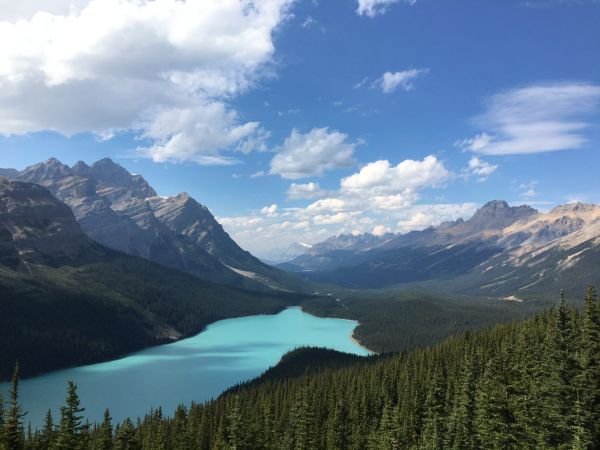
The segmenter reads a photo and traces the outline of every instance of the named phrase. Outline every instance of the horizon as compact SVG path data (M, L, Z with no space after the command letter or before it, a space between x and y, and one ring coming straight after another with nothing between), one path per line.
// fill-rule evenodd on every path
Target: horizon
M143 3L58 0L41 8L34 2L2 5L0 34L8 44L0 52L0 82L9 88L0 97L0 142L2 166L19 169L53 156L67 165L109 157L133 173L141 174L160 195L171 196L184 191L209 208L240 246L258 255L299 241L317 243L333 235L363 233L402 233L469 216L489 199L505 199L510 205L527 204L544 212L567 202L600 203L600 186L592 184L599 161L600 77L597 55L600 51L599 4L592 1L530 3L517 0L482 6L473 1L452 5L430 1L393 1L299 2L290 0L205 2L203 8L192 2ZM210 35L194 22L181 29L177 25L189 14L215 24ZM131 65L111 45L118 39L131 50ZM21 36L38 36L26 53ZM76 36L89 47L86 53L70 39ZM120 14L120 23L107 26L114 14ZM86 25L107 24L105 31ZM218 39L228 39L228 46L218 46ZM144 32L156 39L147 44Z

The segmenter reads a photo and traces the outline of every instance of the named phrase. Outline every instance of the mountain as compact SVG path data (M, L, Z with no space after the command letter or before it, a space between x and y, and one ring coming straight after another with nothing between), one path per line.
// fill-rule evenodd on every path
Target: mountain
M271 288L287 290L299 289L302 285L295 278L262 262L238 246L224 230L207 208L196 201L186 193L167 198L160 197L142 176L129 173L126 169L107 158L90 165L79 160L72 168L53 158L20 171L3 169L12 179L43 185L57 198L69 206L86 234L96 241L110 248L135 256L139 256L169 267L187 272L203 279L235 286L264 290Z
M16 360L20 361L23 373L27 376L53 369L108 359L148 346L166 342L199 332L208 323L225 318L258 313L274 313L289 305L301 303L302 297L281 292L257 292L215 284L176 270L170 269L142 258L128 255L108 248L91 239L85 234L68 206L58 200L46 189L39 185L0 178L0 379L8 378Z
M395 236L371 247L346 250L329 249L327 245L315 245L311 250L322 248L321 252L302 255L280 267L296 272L310 280L353 288L376 288L412 284L449 291L485 296L514 296L546 292L555 288L577 286L598 281L595 268L600 260L600 205L575 204L559 206L544 214L528 206L511 207L505 201L492 201L483 206L468 220L460 219L423 230Z
M356 254L361 253L380 246L388 242L396 236L392 233L388 233L379 236L368 233L362 234L345 234L330 237L322 242L305 247L303 251L292 259L279 264L278 267L295 272L306 270L310 271L317 270L325 270L345 265L347 258L353 258Z
M265 251L259 255L262 260L272 265L275 265L289 261L307 252L312 246L312 244L301 242L295 242L284 248L277 248Z

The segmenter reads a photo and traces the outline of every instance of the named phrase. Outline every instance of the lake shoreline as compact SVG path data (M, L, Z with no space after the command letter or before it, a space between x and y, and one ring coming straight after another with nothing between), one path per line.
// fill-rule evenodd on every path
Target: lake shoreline
M166 411L173 411L179 403L201 402L216 398L232 386L254 379L279 362L284 354L301 347L326 348L345 353L368 357L373 353L351 337L358 321L331 317L325 318L304 312L301 305L282 308L278 313L241 316L219 320L207 325L196 335L144 349L121 358L57 370L22 380L22 405L28 412L28 422L39 428L43 422L43 416L50 407L57 416L64 401L66 381L71 380L77 383L82 404L86 409L86 417L92 423L101 420L104 409L108 407L116 421L128 417L140 417L153 407L160 405ZM120 396L107 395L106 392L119 392L127 392L127 402ZM5 391L10 387L2 382L0 390ZM197 388L200 378L202 389Z

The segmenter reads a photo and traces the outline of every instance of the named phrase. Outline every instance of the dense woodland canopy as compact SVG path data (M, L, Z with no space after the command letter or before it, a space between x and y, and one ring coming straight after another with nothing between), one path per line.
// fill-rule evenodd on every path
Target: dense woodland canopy
M48 416L43 429L32 432L23 425L26 419L18 404L18 376L14 377L11 391L1 415L0 427L4 450L64 449L117 450L264 449L393 449L397 448L450 449L488 448L494 449L533 448L594 449L600 447L600 305L594 287L587 290L583 310L568 309L563 294L557 306L524 322L507 324L450 338L432 347L354 361L346 356L334 359L331 352L308 368L305 362L311 350L302 350L285 357L283 367L252 382L234 388L216 400L202 405L179 406L172 417L166 418L160 409L148 413L144 418L113 425L107 410L103 423L91 426L85 424L74 383L67 386L67 399L59 417Z

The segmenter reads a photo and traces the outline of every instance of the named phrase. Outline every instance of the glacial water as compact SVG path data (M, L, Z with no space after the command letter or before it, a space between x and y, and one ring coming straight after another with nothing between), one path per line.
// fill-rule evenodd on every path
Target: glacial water
M34 427L41 425L48 408L52 409L55 421L64 402L67 380L76 381L85 417L92 422L101 420L104 409L108 407L114 420L141 416L160 405L169 416L180 402L189 405L191 401L201 402L216 397L224 390L240 382L254 378L276 363L286 351L302 346L318 346L366 356L369 352L351 340L351 333L357 324L353 321L316 317L303 312L297 306L273 315L260 315L224 320L212 324L196 336L173 343L150 348L113 361L57 371L22 381L21 390L22 406L28 412L24 422L31 422ZM0 385L6 399L7 383Z

